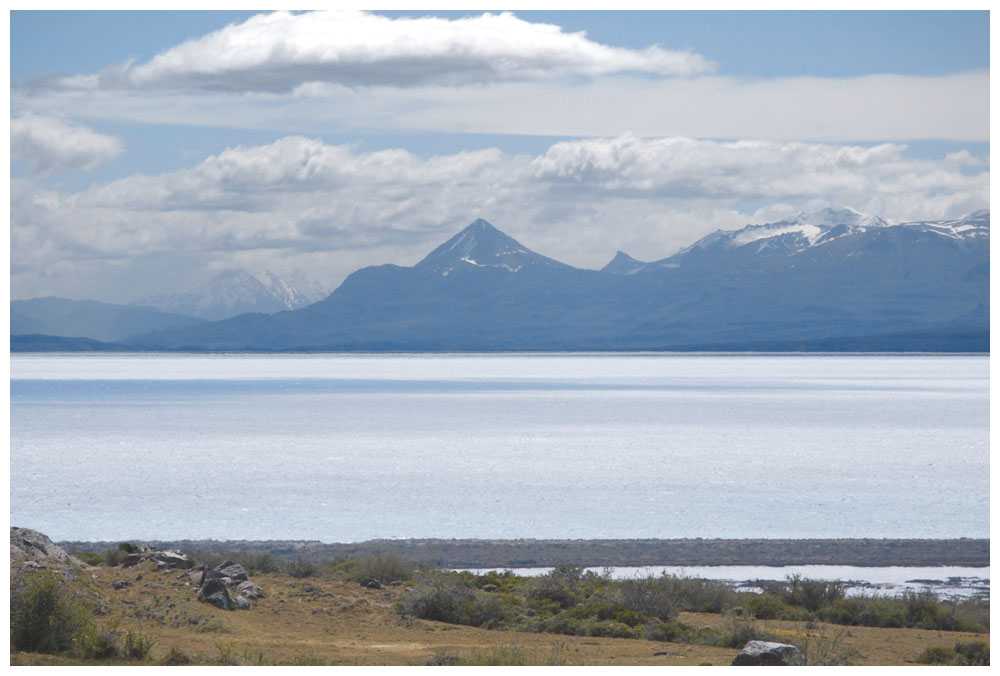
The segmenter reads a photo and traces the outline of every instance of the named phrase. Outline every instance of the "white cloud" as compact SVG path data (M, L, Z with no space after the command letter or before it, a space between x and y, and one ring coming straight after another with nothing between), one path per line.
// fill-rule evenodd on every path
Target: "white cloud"
M849 204L867 203L879 196L906 194L978 194L988 187L988 173L984 170L969 176L960 170L975 160L971 155L959 163L951 154L942 161L918 160L905 156L905 145L852 146L759 140L726 142L685 138L644 139L628 134L619 137L558 143L532 162L534 179L581 190L581 192L689 199L758 200L807 199L818 195ZM927 208L925 199L915 203L916 210Z
M512 82L460 88L439 86L354 88L326 83L301 85L291 94L214 92L177 93L94 90L12 89L14 109L141 123L259 129L301 134L389 132L424 132L547 135L567 137L615 136L629 130L642 137L751 138L844 142L937 139L983 142L989 141L989 72L981 71L937 77L884 75L849 78L785 78L761 80L715 77L657 79L617 76L580 84L561 82Z
M82 126L74 126L56 118L39 116L29 113L11 120L11 161L24 162L33 174L47 174L53 171L71 169L92 170L118 156L124 150L121 140L114 136L99 133Z
M434 17L390 18L361 11L319 11L296 14L280 11L256 16L165 50L146 63L125 62L96 74L63 79L63 86L86 88L194 89L229 91L265 91L288 92L305 83L328 82L356 86L387 85L397 88L428 84L463 85L505 81L546 80L576 76L592 77L625 72L664 76L688 76L712 71L715 65L696 54L653 46L640 50L603 45L587 39L585 33L565 33L559 26L526 22L507 12L452 20Z
M951 217L989 206L989 168L972 155L952 155L940 160L914 159L899 145L858 146L765 141L718 142L685 138L643 138L627 136L557 143L539 157L506 155L495 148L423 159L398 148L365 153L349 145L335 146L304 137L287 137L269 145L228 149L187 169L151 176L136 175L69 195L23 180L12 182L11 213L12 281L16 298L59 285L81 294L112 265L128 283L102 287L100 298L123 301L162 289L145 287L141 276L151 260L168 261L178 287L190 286L183 276L185 266L266 267L281 275L300 270L331 288L360 266L390 262L409 266L473 219L483 217L542 254L582 267L602 267L618 247L645 261L664 257L717 228L736 228L770 214L785 216L820 205L841 204L896 220Z

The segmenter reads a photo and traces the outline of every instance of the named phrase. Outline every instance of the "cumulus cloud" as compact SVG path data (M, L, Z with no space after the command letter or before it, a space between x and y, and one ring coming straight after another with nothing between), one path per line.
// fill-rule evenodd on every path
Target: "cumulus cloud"
M123 151L123 144L118 137L96 132L83 126L69 124L60 119L30 114L11 119L11 161L24 163L32 174L46 174L59 170L78 169L88 171L94 169L118 156Z
M968 175L959 169L976 162L971 154L948 156L942 161L918 160L905 156L905 144L883 144L868 146L749 140L726 142L680 138L644 139L628 134L613 138L585 140L558 143L532 162L533 178L556 185L576 186L608 193L652 197L757 200L803 199L822 194L853 204L887 194L977 193L989 185L986 171Z
M589 40L584 32L566 33L559 26L527 22L508 12L452 20L434 17L391 18L362 11L318 11L296 14L281 11L260 15L165 50L146 63L126 62L96 74L64 79L65 86L88 88L195 89L256 92L263 91L288 92L305 83L326 82L355 86L383 85L409 87L428 84L463 85L505 81L546 80L576 76L592 77L625 72L661 76L689 76L713 71L714 65L700 55L653 46L640 50L609 46Z
M664 257L717 228L737 228L766 216L782 217L828 204L849 206L894 220L953 217L989 206L989 164L966 152L937 160L912 158L898 143L872 146L763 141L721 142L683 138L643 138L627 135L559 143L540 156L509 155L494 149L422 158L400 149L366 151L294 135L262 146L230 148L187 169L151 176L135 175L70 195L20 179L11 184L12 283L19 298L42 286L41 274L62 274L61 283L83 289L88 275L112 265L138 276L135 260L168 260L176 272L182 259L226 267L267 267L280 275L300 270L331 288L360 266L390 262L408 266L474 219L481 216L540 252L580 267L601 267L619 248L647 261ZM117 290L119 301L156 290L135 281Z

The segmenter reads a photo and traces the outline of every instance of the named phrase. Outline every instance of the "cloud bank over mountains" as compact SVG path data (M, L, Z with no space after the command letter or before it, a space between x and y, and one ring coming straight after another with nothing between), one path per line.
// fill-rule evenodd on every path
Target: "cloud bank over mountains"
M509 155L496 148L423 158L398 148L364 153L351 145L329 145L317 139L286 137L268 145L231 148L180 171L127 177L72 194L41 190L21 179L12 192L12 245L20 254L14 277L52 270L55 260L92 264L191 249L219 257L235 268L265 254L284 260L278 274L309 268L329 287L365 262L359 253L375 251L402 264L457 224L483 213L563 260L582 267L600 267L613 252L589 247L601 228L615 230L620 247L654 258L664 257L717 227L739 227L748 222L739 205L759 201L816 205L845 204L900 220L936 219L973 211L988 202L989 168L969 153L954 153L939 161L908 158L898 143L871 147L765 141L722 142L684 138L644 139L627 134L616 138L561 142L539 156Z
M146 59L119 60L93 73L41 76L11 85L11 230L13 298L53 293L128 303L133 297L188 288L223 269L271 270L283 277L299 272L332 289L351 271L372 263L413 264L430 246L462 224L485 217L528 245L578 267L601 268L618 247L646 260L661 259L716 229L730 229L836 204L897 220L951 219L989 206L989 152L969 152L989 141L989 72L985 69L941 75L877 73L854 77L733 77L706 55L660 45L614 46L552 24L527 21L509 13L447 18L433 16L391 17L356 11L266 13L169 46ZM227 141L192 143L172 166L135 169L135 142L157 137L184 147L188 134L205 139L218 130ZM482 140L427 152L427 133ZM931 139L946 151L914 153L914 143ZM93 172L74 182L72 172Z

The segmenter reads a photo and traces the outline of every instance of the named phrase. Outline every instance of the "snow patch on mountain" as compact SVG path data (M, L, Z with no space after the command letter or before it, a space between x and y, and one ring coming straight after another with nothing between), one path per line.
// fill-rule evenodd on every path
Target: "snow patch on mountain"
M303 307L319 299L314 288L311 293L304 292L269 271L254 275L244 270L224 270L207 282L182 293L151 296L133 301L133 305L151 306L160 310L204 319L217 320L249 312L271 313Z
M416 267L439 273L445 277L455 271L472 268L495 268L504 269L511 273L517 273L527 266L540 265L555 267L569 267L564 264L531 251L515 240L497 229L483 219L478 219L440 246L418 263Z

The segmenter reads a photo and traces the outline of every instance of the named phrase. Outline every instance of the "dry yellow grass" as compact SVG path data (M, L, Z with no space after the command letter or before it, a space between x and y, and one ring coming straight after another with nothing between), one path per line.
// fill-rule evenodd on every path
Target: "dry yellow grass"
M355 583L326 579L296 579L272 576L254 577L266 594L250 611L223 611L197 601L192 585L178 578L178 571L157 571L151 562L126 570L97 567L81 570L72 591L107 611L96 618L99 625L117 623L120 629L138 629L155 641L148 663L159 663L173 648L186 654L193 664L240 664L421 665L442 654L485 660L495 659L535 664L602 665L729 665L738 651L734 649L629 639L593 638L485 630L421 620L403 620L391 608L396 594L406 593L404 588L369 590ZM909 663L926 648L935 645L951 647L956 641L989 640L988 635L908 629L885 629L760 620L761 628L807 650L813 661L847 656L858 665L900 665ZM11 664L79 664L71 658L11 653ZM684 613L680 620L696 627L721 625L729 620L719 615ZM133 586L117 591L109 587L114 580L128 580Z

